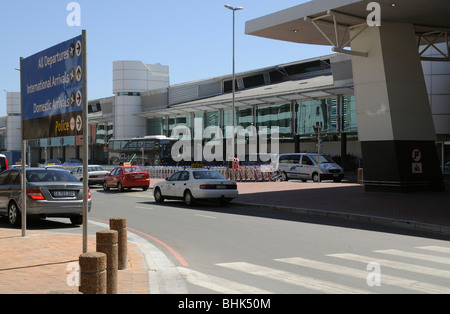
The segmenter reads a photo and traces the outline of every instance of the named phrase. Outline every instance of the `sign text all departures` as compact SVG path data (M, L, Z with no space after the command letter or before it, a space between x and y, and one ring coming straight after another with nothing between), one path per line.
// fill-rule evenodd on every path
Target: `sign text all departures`
M22 95L23 105L22 112L24 140L83 135L83 127L71 128L72 121L81 121L83 110L83 58L82 35L72 39L45 50L22 60Z

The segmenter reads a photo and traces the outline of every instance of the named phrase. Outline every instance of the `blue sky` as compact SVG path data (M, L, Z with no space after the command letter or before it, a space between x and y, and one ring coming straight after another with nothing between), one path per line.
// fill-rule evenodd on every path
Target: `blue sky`
M150 0L130 0L126 1L108 0L77 0L81 7L81 27L69 27L65 21L70 12L66 10L69 0L2 0L0 7L0 27L1 37L0 62L0 116L6 116L6 95L3 91L20 92L20 76L18 70L20 57L27 57L81 34L82 29L87 30L88 60L88 99L94 99L112 96L112 62L120 60L139 60L149 64L159 63L170 67L170 83L175 84L224 75L232 73L232 12L224 7L225 4L245 7L236 13L236 71L239 72L328 54L332 53L329 47L295 44L245 35L245 22L268 14L304 3L308 0L171 0L158 1Z

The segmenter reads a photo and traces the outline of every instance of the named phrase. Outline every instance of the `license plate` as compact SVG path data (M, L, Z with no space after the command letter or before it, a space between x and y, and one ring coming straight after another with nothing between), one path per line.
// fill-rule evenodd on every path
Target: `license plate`
M53 191L53 196L57 198L74 197L76 196L76 191Z
M140 179L144 176L140 175L135 175L134 178L139 179Z

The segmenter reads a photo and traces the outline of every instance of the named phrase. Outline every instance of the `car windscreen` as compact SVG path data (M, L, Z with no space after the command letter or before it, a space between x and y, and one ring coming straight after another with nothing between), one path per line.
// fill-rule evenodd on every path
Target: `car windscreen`
M47 169L45 170L27 170L26 175L28 182L36 183L37 182L75 182L80 183L73 175L68 172L64 170Z
M320 163L335 163L332 159L326 156L322 155L320 155ZM310 155L311 158L314 159L315 162L318 163L318 156L316 155Z
M126 168L122 168L124 169L124 173L131 173L144 172L144 170L142 168L138 167L124 167Z
M193 173L193 177L196 179L224 179L226 178L219 173L215 171L194 171Z

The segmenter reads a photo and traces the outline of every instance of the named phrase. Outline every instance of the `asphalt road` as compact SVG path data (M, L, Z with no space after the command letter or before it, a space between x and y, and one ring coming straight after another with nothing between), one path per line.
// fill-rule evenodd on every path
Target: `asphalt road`
M146 192L139 190L122 193L113 190L106 192L99 188L92 188L93 208L90 218L95 224L88 226L91 233L96 231L95 223L107 222L113 217L126 217L131 232L148 241L166 260L156 257L154 261L162 264L159 269L167 271L164 293L206 294L211 293L267 293L286 294L309 293L450 293L450 238L431 237L427 234L319 217L307 217L299 215L230 206L226 207L205 203L189 207L182 202L170 201L160 205L155 203L150 190ZM71 228L59 222L47 221L47 227L58 227L58 231L80 232L80 228Z

